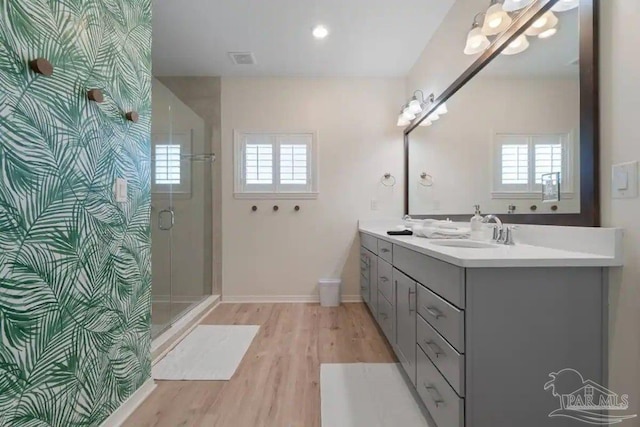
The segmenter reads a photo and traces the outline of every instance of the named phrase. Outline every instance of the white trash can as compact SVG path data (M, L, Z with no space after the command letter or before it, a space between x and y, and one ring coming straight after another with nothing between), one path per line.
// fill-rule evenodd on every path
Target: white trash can
M341 301L341 279L320 279L318 283L319 285L320 303L322 307L336 307L340 305Z

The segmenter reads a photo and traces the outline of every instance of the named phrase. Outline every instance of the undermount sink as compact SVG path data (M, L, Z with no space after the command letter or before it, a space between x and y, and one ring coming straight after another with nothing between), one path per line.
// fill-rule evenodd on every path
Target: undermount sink
M478 241L462 239L453 239L449 240L431 240L430 243L438 246L464 248L475 249L494 249L499 247L498 245L490 243Z

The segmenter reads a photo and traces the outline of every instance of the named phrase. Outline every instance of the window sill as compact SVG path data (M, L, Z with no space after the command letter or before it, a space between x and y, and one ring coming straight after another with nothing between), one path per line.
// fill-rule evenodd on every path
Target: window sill
M314 193L234 193L234 198L241 200L308 200L317 199L320 193L316 192Z
M542 192L499 192L493 191L495 192L491 192L491 199L508 199L531 200L542 200ZM575 195L573 192L560 192L561 200L569 200L574 199Z

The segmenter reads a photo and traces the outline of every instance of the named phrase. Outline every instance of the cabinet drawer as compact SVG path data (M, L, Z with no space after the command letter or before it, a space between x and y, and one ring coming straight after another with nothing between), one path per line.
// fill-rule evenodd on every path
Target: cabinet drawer
M425 354L419 346L417 352L417 383L416 385L418 393L438 427L464 427L464 399L460 398L443 377Z
M379 258L378 261L378 289L383 296L394 306L394 302L393 279L393 270L392 265Z
M458 309L423 286L418 285L418 313L432 326L460 353L464 353L464 311Z
M394 267L402 271L457 307L461 308L465 308L465 294L464 290L465 282L465 273L464 269L455 266L408 249L398 245L393 245L393 263Z
M394 309L392 305L387 300L383 295L379 294L378 299L378 321L380 326L388 340L392 343L395 342L394 329Z
M377 252L379 257L383 259L389 263L393 263L393 244L389 242L382 240L378 239L378 250Z
M417 315L415 306L416 302L416 282L394 268L393 275L396 296L395 301L395 344L394 348L398 358L414 386L416 383L416 319Z
M434 328L418 316L417 325L417 343L454 389L460 396L464 396L464 385L465 381L464 368L465 370L464 356L460 354L448 343L439 334Z
M378 239L370 235L364 233L360 233L361 244L362 246L370 251L375 254L378 254L378 242L377 244Z

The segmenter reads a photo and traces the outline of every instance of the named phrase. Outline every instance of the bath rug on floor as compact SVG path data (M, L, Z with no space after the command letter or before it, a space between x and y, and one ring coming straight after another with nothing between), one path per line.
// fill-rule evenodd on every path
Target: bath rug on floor
M426 427L430 426L418 403L411 392L400 371L400 365L391 363L367 364L361 363L354 364L321 364L321 417L322 427L395 427L399 426Z
M199 325L190 334L153 367L152 375L155 380L228 380L232 377L256 335L260 326L250 325Z

